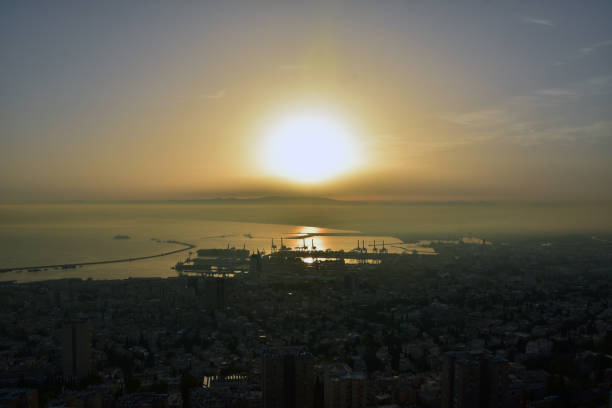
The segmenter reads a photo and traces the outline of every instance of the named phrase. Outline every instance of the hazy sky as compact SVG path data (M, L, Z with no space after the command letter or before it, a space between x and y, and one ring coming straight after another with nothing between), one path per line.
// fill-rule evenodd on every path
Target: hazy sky
M197 198L229 195L312 194L344 198L431 200L612 200L612 1L467 1L196 1L3 1L0 10L0 200L125 199ZM361 156L353 171L327 183L302 185L262 171L266 131L274 122L303 108L324 111L348 124Z

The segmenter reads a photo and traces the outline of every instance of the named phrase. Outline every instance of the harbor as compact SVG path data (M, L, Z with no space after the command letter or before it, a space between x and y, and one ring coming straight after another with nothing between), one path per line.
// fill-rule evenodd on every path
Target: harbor
M193 249L195 245L189 243L170 240L172 241L166 241L166 243L176 244L184 247L175 250L146 256L134 257L118 259L94 261L90 262L71 263L50 265L34 266L23 266L0 269L0 273L25 271L32 272L38 272L46 270L67 269L74 269L86 266L110 264L118 263L131 262L155 258L163 257L179 253Z
M313 238L308 242L305 237L290 237L289 239L301 241L301 245L291 247L286 245L287 239L281 238L278 246L272 238L269 250L261 249L250 251L244 245L241 250L234 247L221 248L200 249L196 251L197 256L192 258L190 253L190 257L176 263L173 268L180 274L193 274L208 277L232 277L237 274L246 273L260 272L264 269L268 270L289 269L293 271L306 271L314 269L340 269L347 265L377 265L389 260L399 257L403 254L389 252L384 240L377 243L374 239L370 245L364 240L357 240L357 246L349 251L318 248Z

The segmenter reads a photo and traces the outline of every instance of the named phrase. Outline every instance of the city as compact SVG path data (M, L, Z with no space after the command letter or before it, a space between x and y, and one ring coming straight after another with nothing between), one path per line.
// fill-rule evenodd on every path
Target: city
M0 401L12 401L8 406L89 407L446 407L603 406L608 400L612 377L612 287L609 280L612 242L594 237L573 236L541 241L536 239L477 243L431 243L438 255L397 255L378 264L329 262L270 264L253 254L250 271L228 278L189 274L166 279L131 279L116 281L62 280L0 285L2 318L1 345Z
M190 0L0 0L0 408L612 408L612 0Z

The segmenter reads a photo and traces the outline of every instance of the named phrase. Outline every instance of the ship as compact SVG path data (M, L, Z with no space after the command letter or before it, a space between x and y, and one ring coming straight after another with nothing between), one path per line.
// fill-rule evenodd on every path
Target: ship
M197 256L200 257L229 258L246 258L250 255L250 251L247 249L237 249L228 245L228 248L222 248L200 249L197 250Z

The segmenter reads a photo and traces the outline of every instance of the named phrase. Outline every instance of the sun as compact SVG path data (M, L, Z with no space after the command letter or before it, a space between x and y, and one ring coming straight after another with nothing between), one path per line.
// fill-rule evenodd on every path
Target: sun
M326 112L297 112L284 116L272 124L266 133L262 158L265 169L271 175L302 183L317 183L326 181L345 173L354 168L358 161L355 137L347 126L340 118Z

